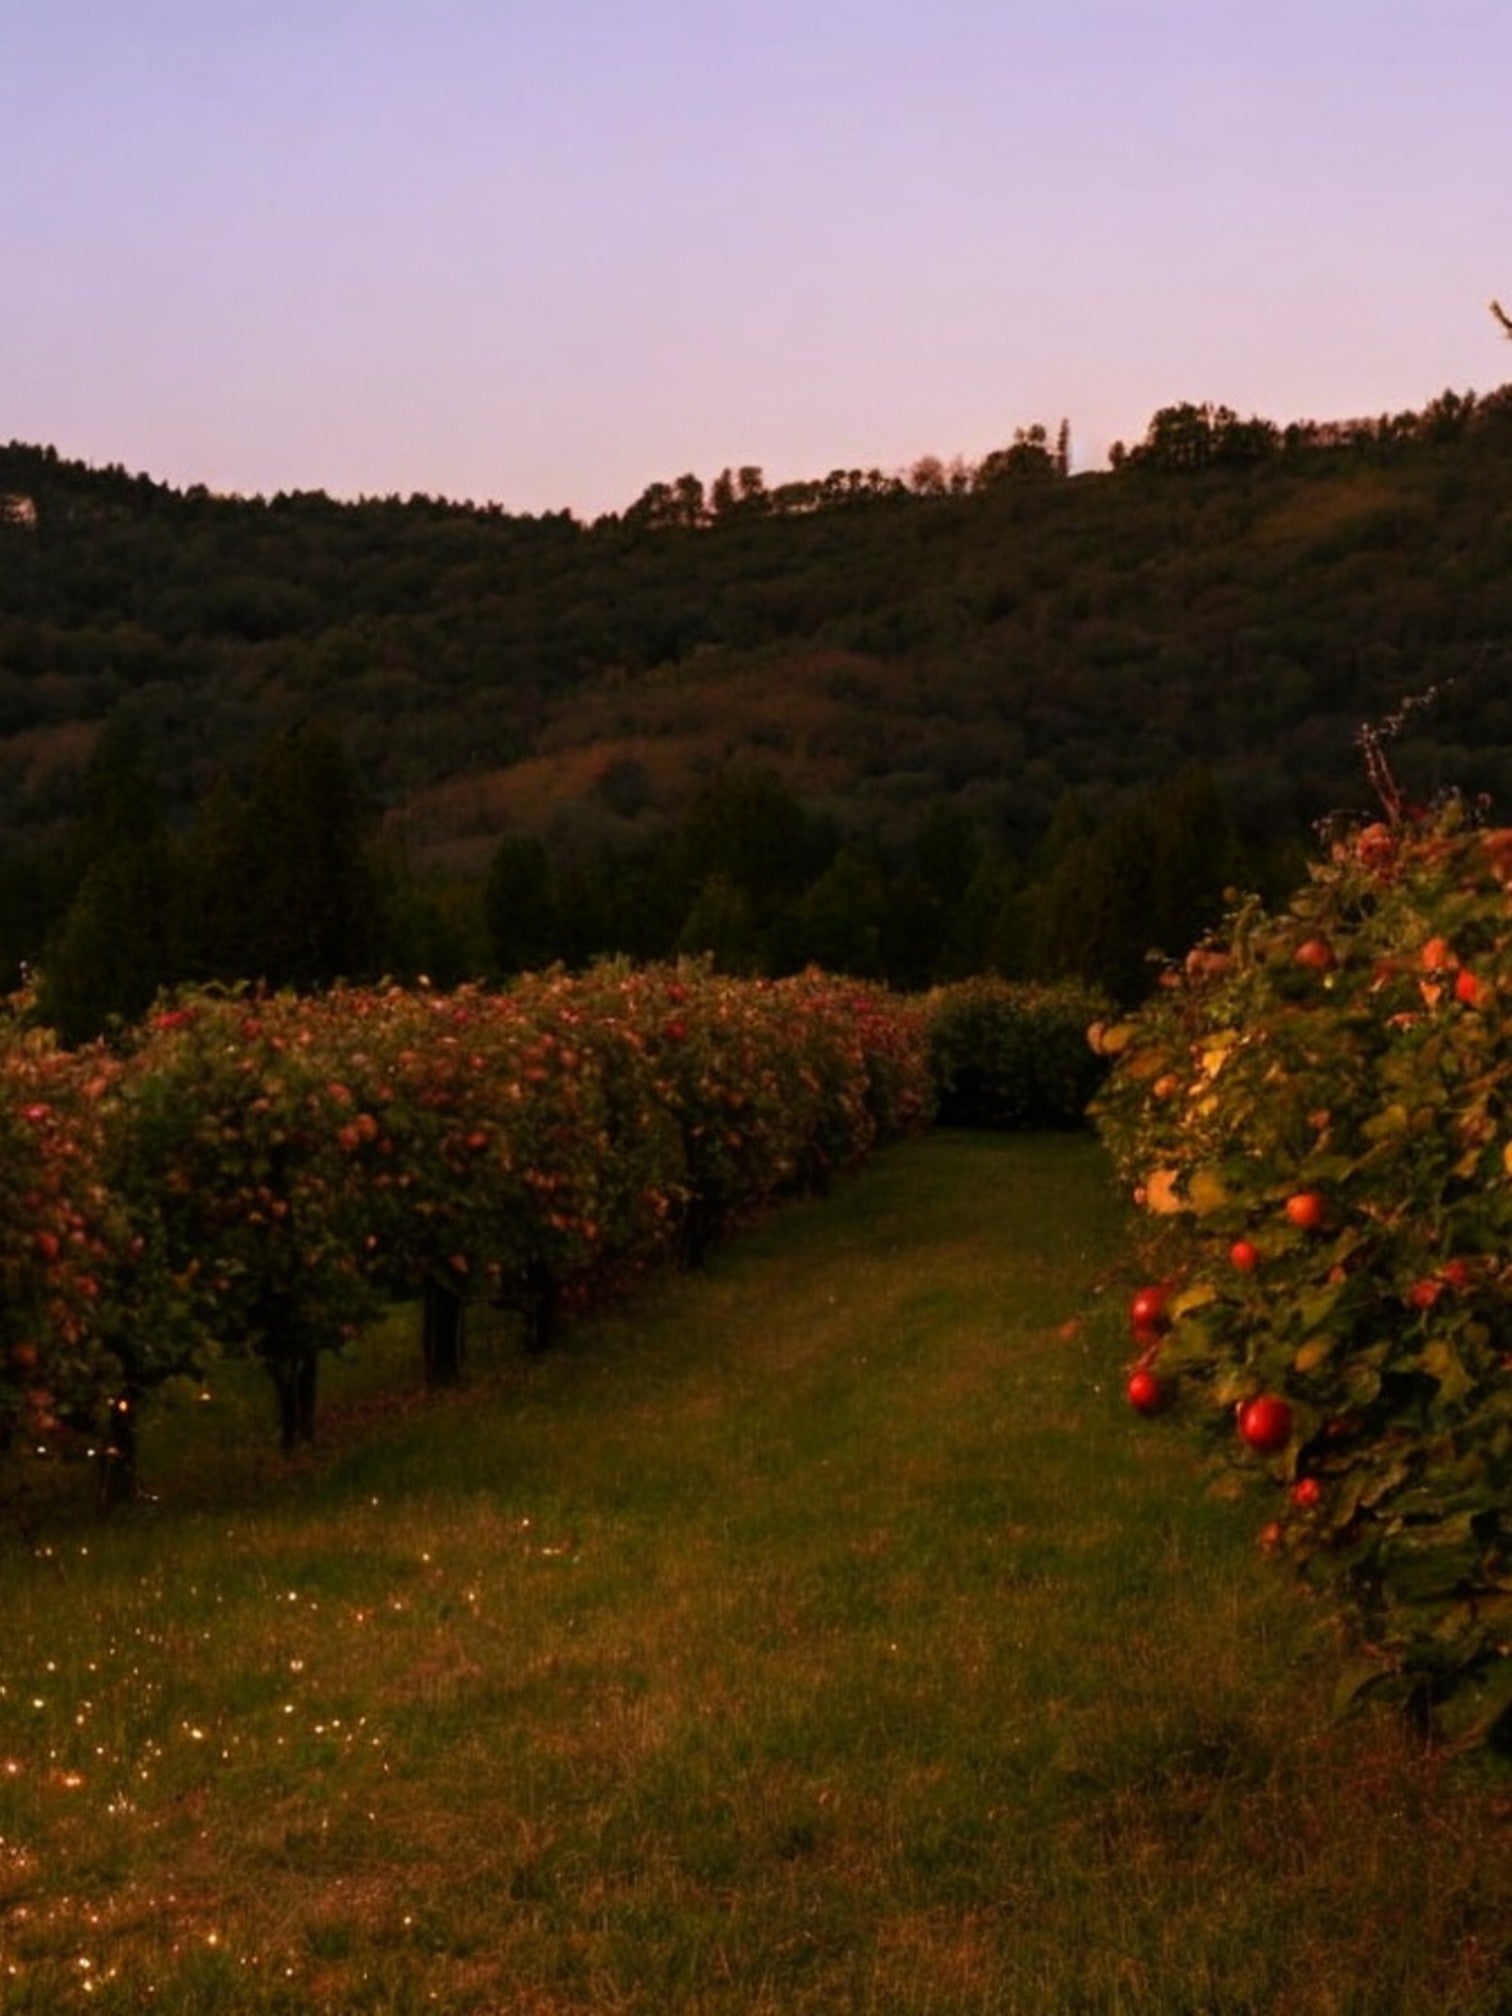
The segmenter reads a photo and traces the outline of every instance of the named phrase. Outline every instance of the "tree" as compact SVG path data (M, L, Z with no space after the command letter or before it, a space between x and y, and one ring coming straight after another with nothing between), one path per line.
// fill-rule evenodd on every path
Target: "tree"
M749 894L725 873L715 873L702 884L679 934L678 950L689 954L710 956L720 971L744 976L758 972L762 964L760 940Z
M263 748L248 801L246 862L250 892L252 977L303 988L373 973L380 960L383 931L378 878L367 850L366 821L351 769L335 733L313 721L278 734Z
M798 906L796 922L802 956L829 971L873 979L881 974L882 933L887 913L886 889L878 869L853 846L843 846L823 874L807 889Z
M68 1042L84 1041L100 1033L112 1018L132 1019L143 1012L173 972L170 933L170 867L166 835L160 831L113 853L102 854L89 868L62 923L45 948L38 992L40 1014Z
M101 737L87 780L85 809L73 836L76 884L67 912L44 946L38 1003L46 1019L70 1041L82 1041L100 1032L110 1018L138 1015L173 973L171 863L168 832L146 759L144 739L133 722L121 716Z
M250 838L248 807L228 777L222 776L201 802L181 850L177 890L177 936L181 977L198 980L243 978L253 974L259 961L252 935L255 901L249 862Z
M511 974L547 965L559 954L559 923L549 860L543 843L535 836L508 833L500 840L488 867L483 894L484 919L495 965L500 973Z
M688 887L697 887L713 876L722 876L744 891L758 920L793 898L827 865L835 845L775 770L762 765L733 764L713 774L692 802L683 823L680 848Z

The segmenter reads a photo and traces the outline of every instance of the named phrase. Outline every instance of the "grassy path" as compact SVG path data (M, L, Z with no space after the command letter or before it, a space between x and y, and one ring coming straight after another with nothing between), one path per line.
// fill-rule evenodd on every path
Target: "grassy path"
M1081 1140L938 1136L888 1155L825 1204L796 1208L721 1254L705 1277L663 1283L536 1363L499 1351L460 1399L381 1414L297 1473L233 1448L223 1475L164 1470L163 1502L116 1529L70 1530L39 1556L0 1552L0 2009L17 2016L90 2008L210 2016L328 2011L958 2016L1485 2016L1512 2006L1512 1785L1415 1756L1387 1721L1328 1726L1329 1668L1306 1609L1253 1548L1254 1512L1209 1497L1176 1435L1132 1420L1119 1398L1120 1326L1094 1295L1123 1234L1096 1150Z

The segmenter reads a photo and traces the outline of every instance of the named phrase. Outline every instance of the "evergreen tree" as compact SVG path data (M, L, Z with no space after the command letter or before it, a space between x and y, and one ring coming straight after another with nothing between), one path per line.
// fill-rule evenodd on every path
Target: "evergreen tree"
M687 954L708 955L722 972L747 975L763 970L762 947L750 898L744 888L723 873L710 876L701 886L679 934L678 950Z
M251 977L260 967L260 951L253 932L258 900L252 877L250 811L228 778L221 777L202 801L178 852L179 866L176 902L179 961L183 977L198 980L219 979L229 981Z
M99 1033L111 1018L138 1016L174 973L172 863L169 838L140 733L131 721L119 716L101 737L86 781L85 808L72 837L74 891L65 914L44 945L39 980L39 1009L68 1041L82 1041Z
M876 867L853 846L843 846L826 871L807 889L797 907L796 926L802 958L827 970L867 978L879 977L882 970L882 937L887 908L884 882Z
M247 804L245 864L249 878L252 974L273 984L315 987L341 977L351 979L373 974L381 963L383 936L380 883L367 847L366 823L350 767L335 734L321 723L307 723L278 734L263 748Z
M512 974L549 965L560 953L560 920L553 890L551 868L544 844L534 835L506 834L499 842L490 861L483 888L483 917L494 965L501 974Z

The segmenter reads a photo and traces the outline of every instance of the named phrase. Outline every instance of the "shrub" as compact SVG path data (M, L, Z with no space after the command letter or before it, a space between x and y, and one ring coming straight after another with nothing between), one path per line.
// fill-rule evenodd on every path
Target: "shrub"
M1443 1736L1470 1741L1506 1727L1512 1703L1512 1026L1512 831L1478 831L1457 804L1433 816L1340 832L1279 916L1244 902L1131 1021L1096 1032L1115 1067L1096 1114L1124 1178L1151 1215L1150 1272L1171 1284L1163 1311L1140 1310L1142 1398L1164 1402L1265 1494L1265 1540L1326 1595L1360 1658L1343 1687L1394 1690ZM1257 1399L1285 1403L1247 1415Z
M16 1022L0 1032L0 1449L19 1427L44 1437L106 1425L112 1496L130 1492L136 1407L158 1384L226 1352L255 1358L274 1381L286 1447L312 1433L318 1357L349 1339L388 1298L426 1297L427 1376L452 1376L460 1359L460 1307L471 1292L522 1308L539 1345L562 1298L584 1303L627 1275L680 1252L689 1260L727 1223L793 1189L819 1186L885 1139L924 1123L930 1094L922 1015L914 1004L812 972L783 983L735 981L687 964L643 972L608 964L576 980L558 971L526 977L506 993L340 987L316 996L204 988L161 1003L114 1056L97 1047L73 1054Z
M0 1450L19 1435L45 1438L96 1425L99 1399L113 1372L105 1340L116 1278L113 1261L120 1248L120 1222L104 1179L104 1128L118 1073L111 1059L94 1046L74 1054L61 1050L47 1032L25 1027L21 1018L8 1014L0 1034Z
M1076 982L1051 985L1015 983L984 976L934 990L926 1000L938 1117L945 1124L997 1129L1074 1127L1085 1124L1087 1105L1106 1074L1106 1064L1089 1049L1085 1030L1111 1007L1105 996Z

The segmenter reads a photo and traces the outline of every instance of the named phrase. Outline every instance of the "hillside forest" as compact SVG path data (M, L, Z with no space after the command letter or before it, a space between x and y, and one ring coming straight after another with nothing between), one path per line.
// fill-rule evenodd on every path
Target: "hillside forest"
M975 465L926 457L905 473L853 470L770 488L755 467L655 483L626 510L590 522L427 498L229 497L74 462L24 443L0 449L0 972L37 979L44 1012L68 1037L86 1037L178 981L492 977L609 954L709 953L724 972L784 974L810 963L911 988L980 971L1092 981L1131 1001L1222 909L1225 888L1289 888L1318 818L1370 802L1359 735L1377 725L1403 790L1426 801L1447 787L1512 801L1512 386L1485 395L1444 393L1418 413L1284 426L1205 404L1164 408L1104 472L1072 474L1067 432L1032 425Z

